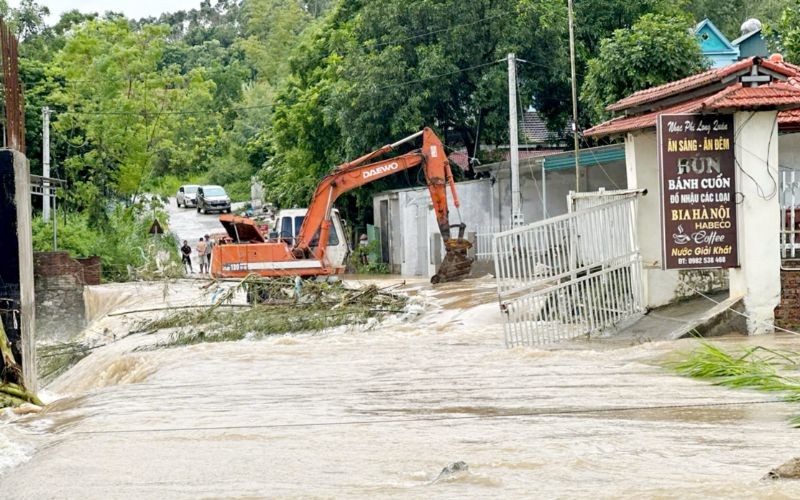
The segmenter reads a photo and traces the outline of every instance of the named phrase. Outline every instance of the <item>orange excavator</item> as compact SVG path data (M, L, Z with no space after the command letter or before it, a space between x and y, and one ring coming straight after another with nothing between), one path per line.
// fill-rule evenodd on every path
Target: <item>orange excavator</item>
M438 271L431 279L432 283L455 281L469 274L472 262L466 255L471 243L464 238L466 224L450 224L446 190L449 184L455 206L460 207L450 166L442 142L430 128L426 129L337 167L319 183L316 189L297 237L292 241L281 239L269 242L259 230L252 219L231 215L220 215L220 220L232 243L216 245L212 251L211 275L223 278L241 278L253 273L266 277L291 276L316 276L344 273L344 267L331 265L326 258L326 248L331 229L331 212L335 201L341 194L366 184L416 166L422 165L445 250L445 255ZM373 161L378 157L394 150L402 144L412 141L422 135L422 148L388 159ZM458 235L454 237L450 229L458 229Z

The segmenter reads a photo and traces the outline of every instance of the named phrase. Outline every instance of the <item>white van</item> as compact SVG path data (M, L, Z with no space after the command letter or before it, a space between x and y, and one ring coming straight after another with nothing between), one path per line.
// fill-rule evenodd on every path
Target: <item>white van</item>
M176 195L176 203L179 208L181 207L186 208L191 207L195 207L197 203L196 197L197 193L198 185L193 185L184 185L180 186Z
M331 265L336 266L344 266L350 250L339 213L337 209L333 209L331 216L331 229L326 250L326 255ZM275 226L273 232L276 233L278 238L283 240L290 244L294 243L307 213L307 208L296 208L294 209L283 209L279 211L275 219ZM317 235L311 242L311 247L318 246Z

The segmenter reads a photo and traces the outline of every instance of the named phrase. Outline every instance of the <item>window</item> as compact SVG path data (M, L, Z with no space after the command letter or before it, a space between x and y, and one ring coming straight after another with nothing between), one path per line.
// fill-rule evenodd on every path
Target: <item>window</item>
M291 217L286 216L281 218L280 227L280 237L285 238L292 239L294 235L292 233L292 222Z
M339 240L335 225L332 222L329 234L327 246L335 246L339 244ZM321 229L316 232L310 243L310 246L314 247L319 245L319 238Z

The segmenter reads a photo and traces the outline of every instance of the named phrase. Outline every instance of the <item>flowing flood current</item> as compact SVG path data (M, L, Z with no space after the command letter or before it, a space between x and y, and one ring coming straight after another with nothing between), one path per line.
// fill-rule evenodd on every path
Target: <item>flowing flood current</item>
M787 418L800 407L775 402L774 394L726 389L675 375L664 363L693 348L693 341L614 346L598 341L544 349L504 347L501 320L490 278L436 287L417 281L404 286L414 296L408 313L365 326L333 329L325 332L155 350L134 350L157 341L158 335L131 335L98 349L50 385L44 394L54 400L42 414L0 416L0 490L3 498L193 498L324 497L679 497L800 498L800 482L759 480L768 470L800 454ZM161 303L190 303L201 282L182 282L164 294L159 286L125 285L98 287L92 312L96 319L87 335L113 336L131 326L131 316L103 316L112 310L127 311ZM798 349L800 338L759 338L757 342ZM469 470L439 477L443 467L462 460ZM755 342L737 337L719 341L728 347Z

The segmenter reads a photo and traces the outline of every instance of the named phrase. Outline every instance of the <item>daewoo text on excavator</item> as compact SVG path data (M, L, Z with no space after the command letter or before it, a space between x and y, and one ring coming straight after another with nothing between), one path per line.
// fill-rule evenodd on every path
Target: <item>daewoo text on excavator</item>
M471 243L464 238L466 224L450 224L447 200L447 186L449 185L455 206L460 207L450 166L442 142L430 128L424 130L337 167L319 183L315 191L299 232L291 241L280 237L267 240L252 219L233 215L221 215L220 220L233 243L215 245L212 251L211 275L221 278L242 278L253 273L264 277L329 275L343 273L344 266L331 265L326 256L326 248L331 228L331 211L336 200L341 194L363 185L416 166L422 166L446 252L439 270L430 280L435 283L459 280L469 274L472 262L466 255ZM422 147L402 155L378 161L373 160L422 135ZM450 235L453 228L458 228L458 237Z

